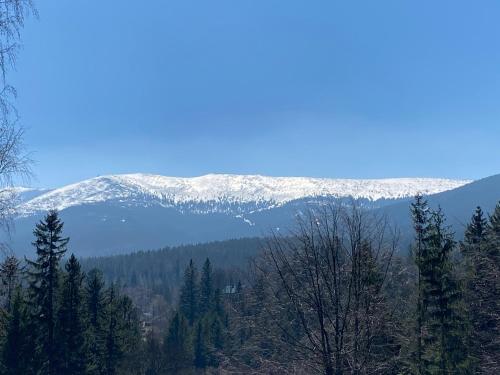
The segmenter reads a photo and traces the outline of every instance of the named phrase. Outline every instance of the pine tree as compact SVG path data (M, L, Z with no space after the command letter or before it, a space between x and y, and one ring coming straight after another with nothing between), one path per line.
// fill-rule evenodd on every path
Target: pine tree
M87 360L85 342L85 330L83 314L83 299L82 290L83 276L80 265L73 253L65 266L66 273L62 287L62 299L58 314L57 338L59 351L58 362L58 371L62 374L70 374L77 375L86 373L86 366Z
M463 246L462 251L465 256L472 257L481 253L482 253L481 248L484 244L487 227L488 223L480 206L478 206L475 211L472 217L470 222L465 231L464 238L464 244L467 246Z
M26 341L29 337L24 330L23 323L23 302L20 289L18 287L12 296L12 307L6 323L5 340L2 351L2 369L1 373L7 375L24 375L28 372L25 366L27 357L30 354L25 351L27 350Z
M176 313L170 323L167 336L164 341L165 367L169 372L169 373L176 374L190 367L192 363L192 350L190 345L188 325L186 319L181 314Z
M146 340L145 349L146 358L145 363L145 375L162 375L163 368L161 348L160 344L156 338L152 335L149 335Z
M483 303L483 293L488 291L489 288L484 284L487 281L483 272L486 259L486 237L487 221L481 208L477 207L465 231L464 240L460 245L460 249L463 257L463 271L465 282L465 298L469 324L467 336L468 346L473 364L473 368L477 366L479 360L481 348L480 338L481 334L481 322L485 319L482 315L484 310L481 306Z
M197 324L195 329L194 338L194 360L193 365L194 363L195 368L202 369L207 367L208 361L208 342L206 332L201 320Z
M198 285L197 287L198 280L196 267L192 259L191 259L189 264L185 271L184 278L184 283L181 289L180 294L180 303L179 305L180 311L187 319L190 326L193 325L198 316L199 298Z
M139 373L141 368L139 362L143 359L139 356L140 342L140 335L139 322L137 316L137 311L133 304L132 300L127 295L119 295L117 300L118 304L117 310L118 322L118 335L120 342L121 355L119 365L120 373L123 373L123 369L127 373Z
M423 357L424 349L424 335L425 307L423 302L424 296L424 283L423 276L425 264L424 260L428 252L427 245L429 221L429 209L426 201L420 193L415 197L415 201L411 205L411 210L413 222L413 226L415 231L415 243L413 251L414 260L417 267L417 283L416 287L417 291L416 322L416 345L414 362L416 363L415 369L417 373L421 375L425 373Z
M207 258L202 269L201 279L200 286L200 302L199 311L201 316L202 316L212 310L213 304L213 292L212 269L211 264L209 259Z
M39 369L40 374L56 375L56 361L57 351L55 339L56 306L59 281L59 262L66 251L66 247L69 239L62 237L63 224L59 219L57 211L50 211L42 221L36 225L34 232L36 239L33 244L36 249L37 261L27 261L29 266L29 278L31 318L33 325L37 329L36 340L36 351L34 355L35 367Z
M104 365L104 373L107 375L116 375L118 367L123 354L122 339L119 324L119 303L116 288L113 284L109 289L106 301L106 307L105 338Z
M469 364L464 340L465 324L462 307L462 293L454 272L451 256L455 246L453 235L445 225L443 212L439 209L431 214L428 238L428 251L422 261L424 265L422 276L424 281L423 300L424 306L428 315L426 322L428 333L424 340L426 345L424 353L427 372L445 375L450 373L457 374L468 373Z
M88 349L88 368L89 374L98 375L104 374L104 354L105 344L104 325L106 317L104 289L104 282L100 271L93 269L88 273L85 290L86 298L86 311L89 326L87 332L89 346Z
M476 292L474 295L474 302L477 306L474 324L475 353L477 357L478 365L478 373L485 374L496 374L500 373L500 201L496 206L494 212L489 218L486 230L486 241L485 245L481 250L481 255L476 263L476 273L477 283Z
M214 367L218 367L219 363L217 356L224 348L225 340L225 329L220 318L216 314L212 314L211 319L209 322L210 326L210 333L208 361L208 365Z
M222 298L222 293L220 289L221 288L216 288L214 292L213 303L213 310L216 315L220 319L225 319L226 314L225 312L223 303Z

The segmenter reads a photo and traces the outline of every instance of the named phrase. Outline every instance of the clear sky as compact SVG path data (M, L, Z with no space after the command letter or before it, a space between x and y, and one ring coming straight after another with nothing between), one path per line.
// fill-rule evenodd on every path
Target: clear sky
M479 178L500 172L500 2L496 0L467 1L457 0L368 0L364 1L302 0L152 0L146 1L36 0L40 19L29 19L23 34L23 45L15 72L9 76L18 91L17 106L27 132L26 141L36 160L36 185L50 187L104 174L138 172L191 176L212 173L249 173L330 177L369 178L419 176L463 178Z

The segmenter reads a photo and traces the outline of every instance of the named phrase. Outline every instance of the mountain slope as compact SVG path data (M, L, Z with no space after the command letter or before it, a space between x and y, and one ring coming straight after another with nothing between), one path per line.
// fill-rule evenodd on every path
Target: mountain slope
M428 202L430 207L434 209L441 207L446 217L447 221L456 234L456 238L461 239L463 235L465 227L469 223L474 210L479 205L485 213L491 213L494 209L496 204L500 203L500 174L475 181L452 190L431 195L427 197ZM389 217L392 222L396 224L401 232L402 246L405 247L409 245L413 236L413 232L410 212L408 202L398 202L378 209L379 211Z
M87 180L43 193L20 204L15 222L16 229L8 243L20 254L31 253L32 228L48 209L59 209L65 224L65 233L71 237L71 250L81 255L99 255L125 253L139 249L157 248L165 246L264 235L271 229L278 230L293 225L295 214L312 206L334 201L348 201L355 199L366 208L380 208L399 202L408 205L408 200L418 192L431 194L445 191L468 184L468 180L457 180L413 178L374 180L339 180L327 179L224 175L209 175L193 178L181 178L139 174L105 176Z
M412 196L419 192L430 194L452 189L470 182L466 180L419 178L380 179L365 180L343 179L329 179L298 177L269 177L257 175L221 175L213 174L192 178L185 178L140 174L128 174L97 177L50 191L24 203L18 207L19 215L28 216L37 212L53 209L63 210L75 206L113 201L127 205L146 205L157 204L165 207L180 206L188 204L204 204L209 212L214 210L209 208L220 204L221 211L225 211L221 206L234 204L241 205L249 204L255 208L269 207L308 197L325 196L338 198L347 197L372 201L383 199L399 199Z

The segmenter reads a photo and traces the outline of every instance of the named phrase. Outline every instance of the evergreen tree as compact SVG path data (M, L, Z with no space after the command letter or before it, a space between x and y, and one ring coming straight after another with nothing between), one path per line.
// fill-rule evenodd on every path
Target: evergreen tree
M455 246L453 235L445 225L445 220L441 209L431 214L428 240L428 251L422 261L425 265L422 276L426 285L423 291L423 301L428 317L426 322L428 333L426 337L425 360L427 372L439 374L457 374L468 373L469 364L463 335L466 330L465 321L463 316L462 295L453 267L451 256Z
M496 374L500 373L500 201L496 206L494 212L489 218L486 230L486 235L485 244L479 248L480 254L475 257L475 279L476 277L474 292L472 296L473 322L473 341L472 345L478 365L478 373L483 374Z
M28 372L25 366L26 360L29 355L26 351L26 340L29 337L23 329L23 302L20 289L19 288L13 293L12 302L12 307L6 323L5 340L2 351L2 369L1 373L5 375L24 375Z
M211 319L210 326L210 338L208 354L209 366L215 367L219 366L218 355L224 348L225 340L225 328L220 319L217 315L213 314Z
M415 197L415 201L411 205L411 211L415 233L415 244L413 250L413 255L415 263L417 267L417 279L416 292L417 296L416 317L416 339L413 362L415 363L415 369L416 373L421 375L425 373L423 357L424 349L424 324L425 320L424 291L424 281L423 276L425 264L424 260L427 256L428 252L427 245L429 221L429 211L427 202L420 193Z
M170 323L167 336L164 341L165 367L169 372L169 373L176 374L190 367L192 363L192 352L190 344L188 325L186 319L181 314L176 313Z
M208 361L208 342L204 327L201 320L197 324L195 329L194 338L194 360L193 365L194 363L195 368L202 369L207 367Z
M470 324L468 332L468 345L474 367L478 365L482 345L480 338L482 334L481 324L484 320L483 312L486 310L482 307L485 298L484 293L488 293L489 287L485 284L488 275L484 275L485 265L487 261L487 254L486 237L487 221L481 208L477 207L465 231L464 240L460 245L461 252L463 256L465 285L465 296L468 318Z
M200 315L203 315L207 313L212 310L213 304L213 292L212 269L211 264L209 259L207 258L203 266L202 270L200 286L200 305L199 307Z
M481 248L484 244L485 238L488 222L483 213L482 209L478 206L475 211L465 231L464 238L464 246L462 246L462 251L464 255L471 258L482 253Z
M106 304L105 340L104 363L104 373L107 375L116 375L120 360L123 354L123 349L121 344L121 340L119 323L119 303L116 288L113 284L109 289Z
M139 322L137 316L137 311L129 297L125 295L118 295L118 302L117 314L118 318L118 335L121 354L119 365L120 373L139 373L141 367L139 362L143 359L139 356L140 342L140 337Z
M163 375L163 369L162 356L160 344L156 338L153 335L149 335L146 340L145 349L146 358L145 369L145 375Z
M192 259L191 259L189 264L185 271L184 278L184 283L181 289L180 294L180 303L179 305L180 311L187 319L190 326L192 326L197 318L199 310L198 311L199 296L198 285L197 287L198 280L196 267Z
M105 306L104 283L101 272L93 268L88 274L85 288L86 300L86 311L89 326L87 332L89 362L88 367L89 374L98 375L104 374L104 353L105 345L104 326L106 315Z
M220 289L221 288L216 288L214 292L213 303L213 310L216 316L220 318L221 319L225 319L226 314L225 313L224 307L222 299L222 293Z
M86 366L87 362L84 331L85 331L83 312L83 298L82 291L83 275L81 271L80 265L73 253L65 266L66 273L62 287L62 297L61 304L58 315L58 329L57 342L59 350L58 363L59 373L77 375L86 373Z
M39 374L56 375L56 363L57 349L55 340L56 306L59 281L59 262L66 251L66 247L69 239L62 237L63 224L59 219L57 211L50 211L42 221L36 225L34 232L36 239L33 243L36 249L37 257L36 261L27 260L29 267L28 273L29 277L30 299L31 318L34 329L36 326L36 351L33 355L34 365L39 370Z
M5 308L7 312L11 312L10 311L14 292L19 284L20 262L15 256L7 256L4 261L0 265L0 277L3 289L3 293L5 297Z

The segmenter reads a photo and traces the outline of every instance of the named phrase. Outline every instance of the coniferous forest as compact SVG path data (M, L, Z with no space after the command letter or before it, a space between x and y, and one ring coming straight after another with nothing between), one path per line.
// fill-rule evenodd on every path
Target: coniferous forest
M445 213L429 208L424 197L418 195L410 207L414 225L414 240L409 253L399 247L399 235L386 219L354 206L333 206L310 212L297 222L296 228L285 236L273 236L261 241L261 250L245 265L224 264L215 270L209 258L198 264L192 260L188 261L178 283L161 284L153 294L151 284L109 279L98 269L83 270L79 260L68 252L71 245L56 211L49 212L34 230L34 259L19 260L12 256L6 257L1 265L2 310L1 374L142 374L147 375L211 373L316 374L498 374L500 364L500 203L490 215L478 208L472 215L463 239L458 242L447 225ZM162 295L161 285L170 289ZM143 278L140 271L134 278Z

